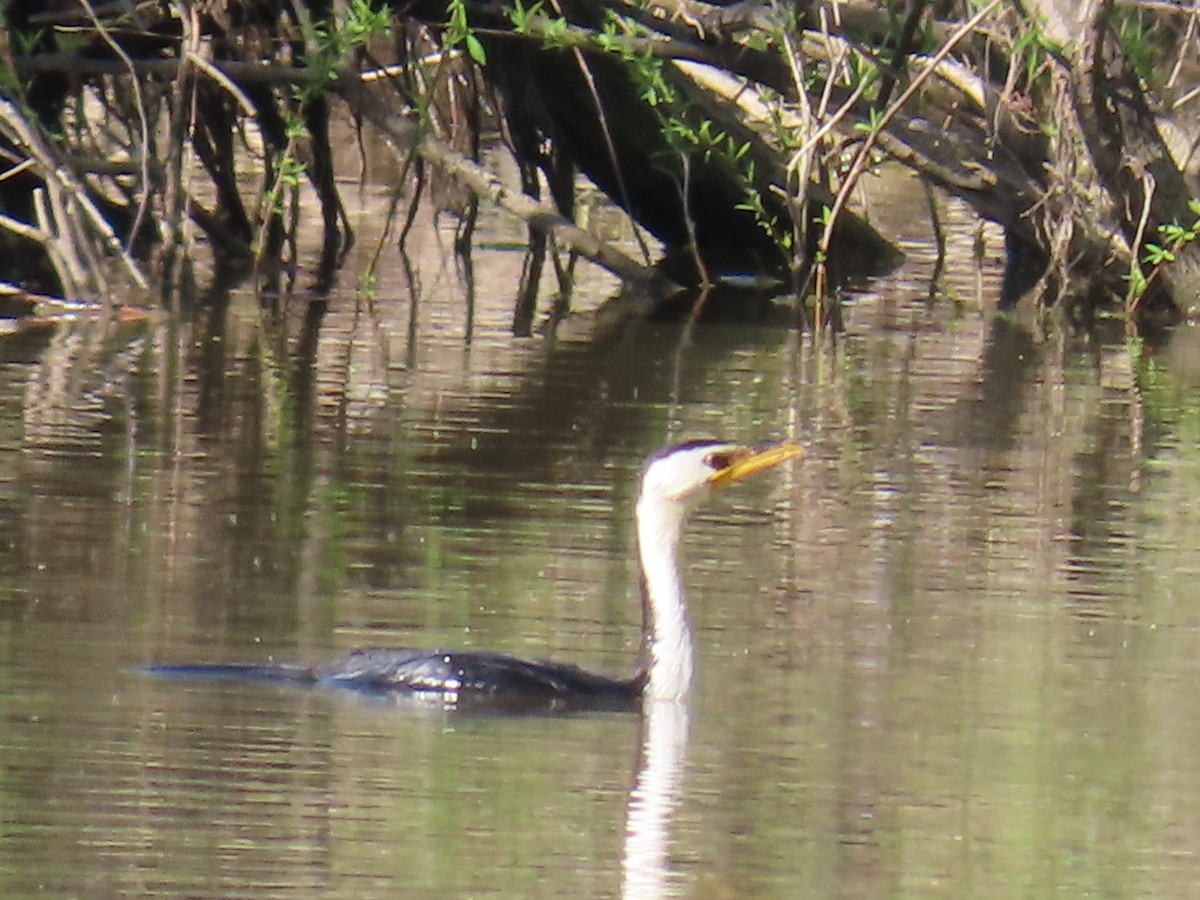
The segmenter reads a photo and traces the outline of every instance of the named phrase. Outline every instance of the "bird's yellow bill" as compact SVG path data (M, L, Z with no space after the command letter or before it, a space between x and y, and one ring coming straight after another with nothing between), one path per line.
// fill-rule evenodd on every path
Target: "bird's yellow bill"
M779 444L763 450L754 450L749 448L733 455L728 466L712 474L709 478L710 484L715 487L731 484L785 461L802 455L802 448L794 444Z

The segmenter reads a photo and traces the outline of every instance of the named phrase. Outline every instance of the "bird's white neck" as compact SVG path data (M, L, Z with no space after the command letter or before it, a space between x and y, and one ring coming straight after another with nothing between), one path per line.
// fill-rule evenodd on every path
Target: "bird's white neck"
M643 634L642 662L648 678L644 693L647 700L683 700L691 685L693 666L693 645L679 566L678 551L688 510L679 504L656 502L653 498L641 497L637 505L637 536L643 583Z

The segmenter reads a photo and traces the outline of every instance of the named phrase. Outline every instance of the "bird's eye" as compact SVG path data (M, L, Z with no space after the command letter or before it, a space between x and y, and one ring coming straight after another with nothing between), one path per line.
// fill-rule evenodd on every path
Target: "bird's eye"
M705 460L706 464L715 471L721 471L729 467L733 463L732 455L726 452L715 452L708 455Z

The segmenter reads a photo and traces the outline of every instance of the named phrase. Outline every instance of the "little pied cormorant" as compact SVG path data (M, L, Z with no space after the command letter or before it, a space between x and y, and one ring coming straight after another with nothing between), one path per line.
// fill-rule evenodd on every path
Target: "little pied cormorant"
M679 550L688 515L715 490L802 454L799 446L783 444L760 449L734 443L704 440L675 445L651 455L642 469L635 517L643 606L642 638L636 674L630 679L615 679L590 673L576 666L550 661L530 661L494 653L375 648L358 650L324 667L287 663L158 665L144 671L164 676L262 680L344 687L376 694L410 694L438 700L448 707L521 711L560 711L580 709L638 709L642 700L682 700L690 688L693 670L693 646L681 576Z

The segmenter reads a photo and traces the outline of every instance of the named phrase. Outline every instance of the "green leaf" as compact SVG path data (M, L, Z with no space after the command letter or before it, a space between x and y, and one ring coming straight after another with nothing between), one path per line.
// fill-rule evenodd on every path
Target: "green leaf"
M474 62L481 66L486 66L486 54L484 48L475 35L468 33L465 37L465 44L469 55Z

